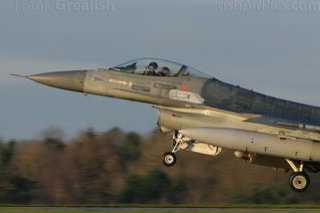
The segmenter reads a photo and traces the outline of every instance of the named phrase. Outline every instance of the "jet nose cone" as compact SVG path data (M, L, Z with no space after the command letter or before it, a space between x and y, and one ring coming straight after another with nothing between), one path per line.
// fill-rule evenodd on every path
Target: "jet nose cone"
M26 77L34 81L45 85L68 90L83 92L85 79L86 77L87 71L85 70L81 70L77 71L68 71L58 72L42 73L28 76Z

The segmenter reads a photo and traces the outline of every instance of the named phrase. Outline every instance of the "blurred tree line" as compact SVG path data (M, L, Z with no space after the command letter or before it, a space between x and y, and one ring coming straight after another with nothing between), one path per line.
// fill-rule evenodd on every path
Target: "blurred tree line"
M268 203L272 204L291 203L319 203L320 197L317 192L320 186L320 182L316 175L311 175L312 181L311 189L301 195L291 191L287 183L288 174L275 173L271 168L250 165L243 161L236 159L231 152L227 151L216 157L211 157L183 151L178 153L178 162L173 168L167 168L162 165L160 159L163 152L170 150L170 135L165 135L156 130L144 136L132 132L126 133L117 128L98 134L91 129L83 132L76 138L70 141L62 141L60 132L55 129L45 132L41 141L18 141L0 142L0 203L26 204L33 203L61 204L84 203L179 203L200 204L231 203Z

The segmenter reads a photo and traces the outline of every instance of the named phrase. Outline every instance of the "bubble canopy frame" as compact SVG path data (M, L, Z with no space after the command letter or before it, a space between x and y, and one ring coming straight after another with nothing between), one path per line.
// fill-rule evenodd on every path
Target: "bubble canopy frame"
M111 70L120 71L134 74L143 75L144 75L146 71L150 65L155 63L157 67L154 67L155 71L159 72L165 68L168 68L170 72L169 77L188 76L195 76L202 77L211 78L211 76L198 70L180 63L165 59L159 58L150 57L147 57L143 58L139 58L131 60L109 68Z

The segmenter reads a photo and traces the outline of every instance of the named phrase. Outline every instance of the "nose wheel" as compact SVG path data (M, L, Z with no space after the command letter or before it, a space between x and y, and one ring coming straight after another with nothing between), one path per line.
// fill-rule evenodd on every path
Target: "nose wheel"
M171 152L165 152L162 157L161 160L164 165L168 167L175 165L177 159L175 153L180 150L179 146L183 139L183 136L179 133L176 130L173 135L172 146L173 148Z
M162 159L161 159L163 164L168 167L169 167L173 166L176 162L176 155L172 152L167 152L163 154Z

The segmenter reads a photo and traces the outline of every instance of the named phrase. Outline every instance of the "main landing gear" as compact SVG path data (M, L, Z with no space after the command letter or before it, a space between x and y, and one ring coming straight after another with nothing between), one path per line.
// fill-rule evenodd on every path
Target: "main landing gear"
M297 192L302 192L306 190L309 186L310 184L310 180L307 174L303 171L304 167L304 162L301 162L299 167L298 169L291 159L286 159L287 162L290 166L294 172L291 175L289 179L289 184L292 189L293 190Z
M170 167L174 165L175 165L177 159L175 153L180 150L179 146L183 139L183 136L177 131L175 131L173 135L172 148L173 146L173 148L171 152L165 152L162 157L162 162L165 166Z

